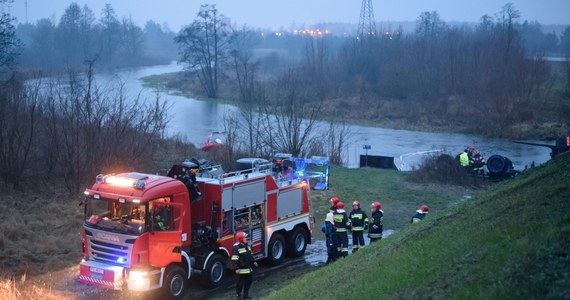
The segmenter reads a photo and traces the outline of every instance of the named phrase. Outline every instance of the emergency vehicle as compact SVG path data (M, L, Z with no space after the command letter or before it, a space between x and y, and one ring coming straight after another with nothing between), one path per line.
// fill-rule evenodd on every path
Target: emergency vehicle
M197 174L196 169L179 166L168 173L172 177L131 172L113 175L99 175L93 185L85 191L84 213L85 217L82 234L83 258L80 264L80 281L87 284L118 290L122 289L145 291L161 288L172 298L182 298L191 276L198 275L208 287L218 286L229 268L235 233L241 230L249 235L251 248L256 260L265 259L272 265L279 265L285 256L294 257L302 256L311 240L312 220L308 195L308 184L301 179L286 177L265 164L252 163L253 169L243 170L231 173L217 174L210 168ZM250 159L254 162L265 161L260 159Z

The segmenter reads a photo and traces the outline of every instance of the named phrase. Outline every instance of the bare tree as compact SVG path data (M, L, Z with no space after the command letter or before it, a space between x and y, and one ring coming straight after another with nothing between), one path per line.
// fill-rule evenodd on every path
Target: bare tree
M566 58L565 67L566 65L566 81L565 92L568 97L570 97L570 26L567 26L564 31L562 35L561 34L560 45L561 51Z
M16 38L15 29L12 23L16 20L9 14L4 12L3 8L0 14L0 74L4 73L12 67L14 63L16 56L20 53L21 42ZM3 7L12 3L12 0L0 0L0 7Z
M186 27L176 36L175 40L179 47L181 57L180 62L188 64L187 69L196 74L206 94L210 98L215 98L218 94L218 84L219 70L224 59L228 41L228 32L227 25L222 15L218 15L218 11L214 5L202 5L195 21L190 25Z
M122 31L122 45L124 50L125 56L130 59L135 59L139 57L142 51L142 47L144 42L144 37L143 30L134 23L130 17L128 18L123 18L121 27Z
M39 81L34 82L26 85L22 82L14 78L0 85L0 177L4 182L11 186L18 187L24 174L30 165L30 156L36 141L38 127L38 123L41 117L41 110L39 92Z
M264 142L274 151L290 153L296 156L303 155L306 147L311 141L313 132L320 112L322 107L322 103L303 81L302 77L294 70L290 70L281 75L275 86L275 94L272 101L268 101L267 105L264 106L264 125L265 135Z
M121 82L115 90L101 88L95 83L92 71L94 62L90 62L88 71L85 75L72 72L68 74L65 81L53 82L46 96L47 119L46 134L46 142L49 146L45 155L49 160L54 172L62 177L68 190L76 193L80 186L99 173L106 172L118 172L137 167L142 168L154 159L155 141L160 138L166 122L166 104L157 98L152 102L139 97L127 98Z

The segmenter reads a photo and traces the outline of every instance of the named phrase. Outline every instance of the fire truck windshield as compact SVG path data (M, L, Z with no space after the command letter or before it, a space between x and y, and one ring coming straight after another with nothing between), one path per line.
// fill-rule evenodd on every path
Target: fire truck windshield
M85 217L85 225L91 227L115 232L124 234L135 235L139 235L146 231L147 225L146 219L148 208L148 204L130 203L121 203L117 201L110 200L89 198L86 204Z

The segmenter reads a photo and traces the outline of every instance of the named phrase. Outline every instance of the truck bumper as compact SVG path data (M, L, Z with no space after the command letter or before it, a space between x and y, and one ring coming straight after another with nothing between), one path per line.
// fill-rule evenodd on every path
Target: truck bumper
M125 268L122 267L109 265L94 261L82 261L80 265L80 277L79 275L80 282L91 285L117 290L123 289L125 285L124 276L125 278Z
M116 266L114 266L95 261L86 260L81 262L80 267L80 282L90 285L116 290L122 290L127 289L133 291L147 291L157 289L161 287L160 282L163 270L154 268L147 270L137 270Z

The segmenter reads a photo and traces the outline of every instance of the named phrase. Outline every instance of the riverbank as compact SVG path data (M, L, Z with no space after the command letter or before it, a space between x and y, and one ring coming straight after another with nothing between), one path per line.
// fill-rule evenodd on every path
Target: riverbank
M345 98L336 98L328 99L322 109L319 119L325 121L329 120L344 121L350 124L373 127L408 130L424 132L451 133L469 134L482 137L529 140L553 140L570 132L570 122L565 116L566 111L570 112L570 99L555 91L562 88L561 77L556 75L563 71L561 62L549 62L552 66L553 80L549 91L544 92L552 94L553 100L534 105L542 108L529 115L524 121L511 121L504 124L497 124L460 117L463 113L461 109L471 110L471 107L461 108L464 100L452 97L427 103L418 99L384 99L377 101L361 102L357 96ZM171 73L153 75L142 78L144 86L156 89L166 90L170 93L207 102L229 104L239 107L241 104L230 91L221 92L221 97L214 99L207 98L194 91L199 89L198 83L186 77L185 72L173 72ZM520 103L526 107L529 103Z

